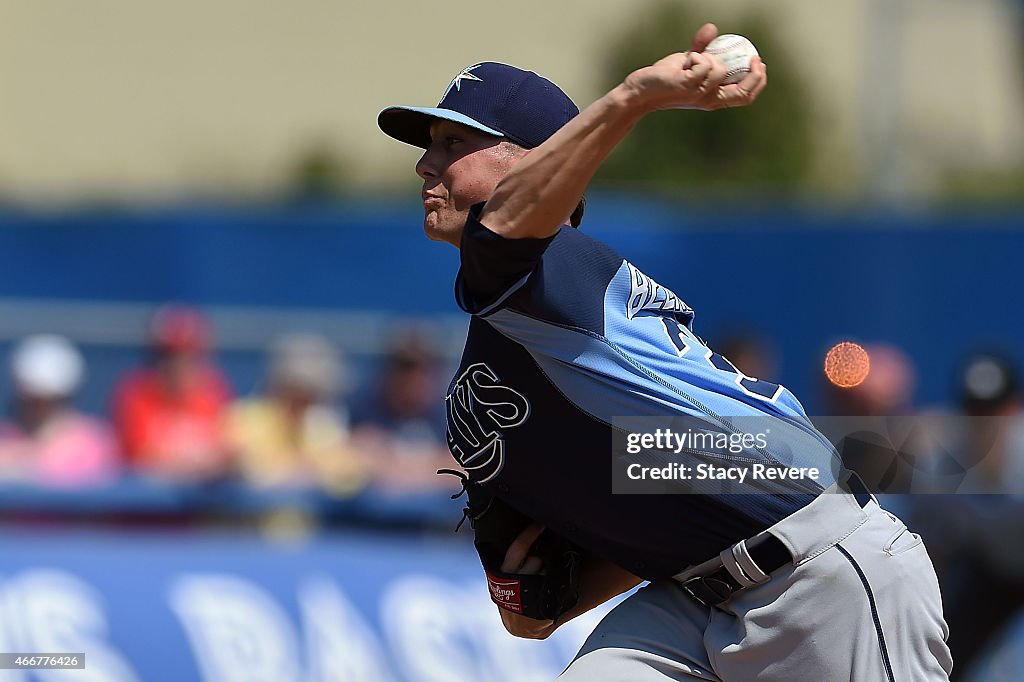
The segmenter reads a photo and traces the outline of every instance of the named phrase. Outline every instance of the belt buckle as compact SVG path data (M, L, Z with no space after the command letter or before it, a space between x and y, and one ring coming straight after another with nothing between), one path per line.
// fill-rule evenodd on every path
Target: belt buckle
M692 578L681 584L682 589L693 599L702 605L707 607L709 606L702 597L697 594L691 587L691 585L704 579L700 576L696 577Z
M728 583L710 576L696 576L681 584L683 589L694 599L703 605L709 607L717 607L729 600L735 591Z

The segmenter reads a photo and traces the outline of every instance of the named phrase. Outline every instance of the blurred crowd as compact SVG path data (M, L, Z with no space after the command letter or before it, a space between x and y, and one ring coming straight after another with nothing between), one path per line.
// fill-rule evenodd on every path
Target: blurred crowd
M147 359L118 379L109 391L109 408L104 415L88 415L75 408L75 397L87 373L82 354L70 339L54 334L33 335L16 342L9 356L9 370L13 399L0 427L0 482L31 483L49 487L74 488L108 484L131 475L185 484L201 484L229 480L241 481L256 489L314 488L343 498L371 488L399 493L451 486L434 471L451 463L446 445L440 357L426 334L414 332L397 335L371 382L353 387L345 354L323 335L296 332L277 339L269 349L261 388L249 395L238 395L214 358L211 324L198 309L170 305L156 311L147 330Z
M86 414L75 408L75 396L87 373L83 356L70 339L48 333L19 339L7 358L13 398L0 427L0 481L79 489L139 477L186 485L233 481L253 490L313 490L343 499L371 489L400 497L451 489L451 481L434 473L452 464L446 446L444 404L440 399L446 369L430 336L416 331L396 335L367 382L355 386L344 352L322 334L289 333L270 344L259 389L239 396L216 361L210 322L196 309L172 305L158 310L149 322L146 360L123 375L109 389L109 408L104 415ZM937 411L914 404L917 370L910 355L890 343L865 344L871 368L857 386L839 387L822 376L820 396L808 396L816 414L865 419L857 434L837 444L847 466L857 471L882 497L885 505L923 535L940 577L958 679L985 679L984 666L1005 646L1024 647L1024 489L1024 396L1017 367L1007 355L986 351L964 358L953 380L957 399L954 408ZM746 374L770 380L780 377L778 357L770 341L748 334L733 334L715 346ZM813 417L821 429L828 418Z

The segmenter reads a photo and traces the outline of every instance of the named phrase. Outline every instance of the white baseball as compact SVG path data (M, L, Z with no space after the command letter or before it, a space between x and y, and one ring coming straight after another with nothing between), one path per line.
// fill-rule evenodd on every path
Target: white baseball
M758 55L756 48L748 39L742 36L733 34L722 34L710 42L703 53L713 55L721 61L727 68L727 75L723 84L730 84L740 82L750 71L750 64L753 57Z

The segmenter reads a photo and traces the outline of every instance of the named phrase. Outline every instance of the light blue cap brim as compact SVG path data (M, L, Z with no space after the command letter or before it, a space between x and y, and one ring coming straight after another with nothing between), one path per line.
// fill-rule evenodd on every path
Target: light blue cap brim
M425 149L430 146L430 125L432 120L439 119L456 122L497 137L505 137L504 133L487 126L464 114L446 108L393 106L385 109L378 114L378 125L384 133L402 142Z

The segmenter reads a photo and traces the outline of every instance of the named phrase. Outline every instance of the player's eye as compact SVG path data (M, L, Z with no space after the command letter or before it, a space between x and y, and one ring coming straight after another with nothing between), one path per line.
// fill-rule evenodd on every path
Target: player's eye
M461 139L454 136L446 136L443 141L445 147L449 148L463 141Z

